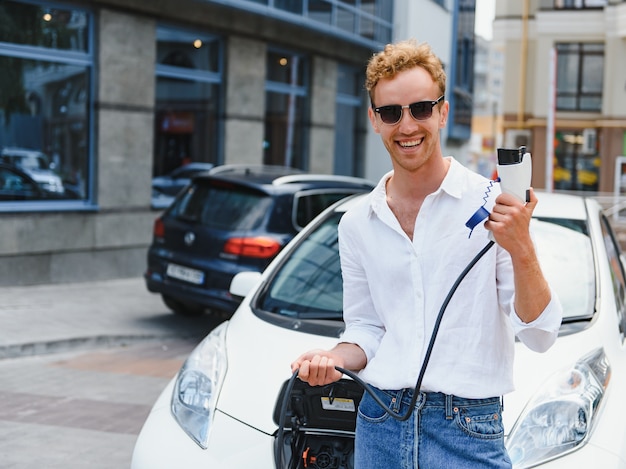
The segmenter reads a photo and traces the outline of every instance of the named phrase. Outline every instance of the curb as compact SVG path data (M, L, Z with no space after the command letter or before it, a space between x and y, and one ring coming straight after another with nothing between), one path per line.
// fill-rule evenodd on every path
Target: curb
M113 336L102 335L90 337L79 337L41 342L37 342L18 344L0 345L0 360L17 358L30 357L80 350L86 350L110 347L121 347L139 343L176 340L197 339L202 337L191 335L119 335Z

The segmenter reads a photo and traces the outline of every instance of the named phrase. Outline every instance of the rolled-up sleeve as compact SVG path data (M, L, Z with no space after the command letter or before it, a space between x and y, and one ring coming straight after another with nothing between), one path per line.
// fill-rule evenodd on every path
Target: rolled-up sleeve
M545 352L553 345L556 340L562 320L563 314L562 307L555 291L551 288L551 300L537 319L529 323L525 323L520 319L515 310L514 305L515 298L513 297L511 301L511 307L512 313L510 317L513 328L516 335L527 347L536 352Z

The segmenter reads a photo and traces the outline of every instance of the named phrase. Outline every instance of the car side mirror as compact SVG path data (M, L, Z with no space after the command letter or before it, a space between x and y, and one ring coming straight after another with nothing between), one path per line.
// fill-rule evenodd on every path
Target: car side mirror
M234 276L231 282L229 292L234 296L243 298L256 286L259 281L261 277L261 273L248 271L238 273Z

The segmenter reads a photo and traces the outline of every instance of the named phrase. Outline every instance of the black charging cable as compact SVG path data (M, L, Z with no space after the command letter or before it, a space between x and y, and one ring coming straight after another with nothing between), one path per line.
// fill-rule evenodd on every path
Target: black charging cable
M352 371L336 366L335 369L340 372L347 375L360 385L378 404L385 412L393 418L399 421L406 421L411 415L415 407L423 379L434 345L444 313L458 287L470 271L475 265L489 250L495 244L492 239L470 262L461 273L452 286L443 302L438 314L428 346L422 366L419 373L412 398L407 412L403 415L398 415L395 411L391 409L378 397L369 384L365 382ZM284 421L286 417L287 409L290 395L293 389L299 370L295 370L286 387L281 408L279 426L276 439L275 456L277 469L282 469L283 442L284 440Z

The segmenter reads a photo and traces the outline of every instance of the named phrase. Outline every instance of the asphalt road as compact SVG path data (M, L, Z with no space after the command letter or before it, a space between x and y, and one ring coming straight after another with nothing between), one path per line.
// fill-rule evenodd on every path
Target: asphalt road
M0 288L0 469L41 469L116 469L129 467L136 438L154 401L170 379L174 376L188 354L203 337L224 318L208 315L198 318L183 318L170 313L157 296L147 292L140 278L75 284Z

